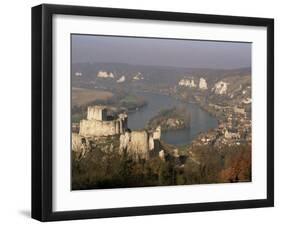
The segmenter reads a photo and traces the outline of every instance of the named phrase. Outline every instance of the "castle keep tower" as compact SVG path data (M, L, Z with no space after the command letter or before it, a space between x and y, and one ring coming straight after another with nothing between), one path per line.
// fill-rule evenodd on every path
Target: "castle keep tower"
M105 106L89 106L87 112L87 119L89 120L93 120L106 121L107 119L107 110Z
M116 116L112 118L113 117L108 117L108 110L106 106L89 106L87 112L87 119L85 120L81 120L80 123L80 129L79 133L80 135L85 137L102 136L107 136L120 134L124 132L127 128L127 114L123 113Z

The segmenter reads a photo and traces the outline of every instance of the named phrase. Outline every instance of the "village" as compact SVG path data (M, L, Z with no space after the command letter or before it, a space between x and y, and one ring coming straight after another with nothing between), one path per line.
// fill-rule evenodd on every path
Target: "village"
M229 146L238 146L246 143L250 144L252 139L251 134L251 113L245 111L244 107L232 106L221 106L214 104L209 103L207 107L203 107L207 110L212 114L215 114L219 119L219 123L218 127L212 130L199 134L197 138L192 142L191 147L198 146L207 145L211 145L218 150L222 147Z
M168 90L165 91L184 101L198 103L202 109L218 119L218 125L216 128L200 133L192 142L188 147L188 152L192 152L195 147L207 146L219 150L226 147L237 146L244 144L251 144L252 138L252 133L251 129L252 125L251 114L251 100L250 96L251 90L251 85L246 85L242 86L242 84L236 85L236 87L232 88L232 92L229 91L230 83L222 80L218 81L210 88L206 79L202 77L197 82L196 83L192 76L179 80L178 86L172 87Z

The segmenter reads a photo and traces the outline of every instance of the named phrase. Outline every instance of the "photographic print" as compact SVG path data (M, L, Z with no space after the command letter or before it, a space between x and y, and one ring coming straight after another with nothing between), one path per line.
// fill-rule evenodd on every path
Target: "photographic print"
M84 34L71 34L71 84L72 170L71 174L72 190L118 188L225 183L251 182L251 42L241 42L155 38L141 37L109 36Z
M274 20L270 18L261 18L140 10L42 4L32 8L32 206L32 218L42 221L50 221L130 216L267 207L274 207Z

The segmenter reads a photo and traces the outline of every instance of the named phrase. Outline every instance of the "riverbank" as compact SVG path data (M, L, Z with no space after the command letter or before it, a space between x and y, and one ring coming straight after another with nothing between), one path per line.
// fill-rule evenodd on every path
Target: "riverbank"
M212 117L209 113L200 108L199 104L195 103L183 103L179 100L175 99L172 95L165 95L157 93L143 92L137 91L134 95L141 96L147 100L147 105L135 112L129 114L128 125L129 128L135 130L140 129L144 129L145 127L152 118L158 115L161 109L176 107L184 107L190 114L190 121L189 126L182 129L178 130L163 131L161 136L163 141L169 144L179 146L191 143L201 132L205 132L218 126L218 122L216 118Z

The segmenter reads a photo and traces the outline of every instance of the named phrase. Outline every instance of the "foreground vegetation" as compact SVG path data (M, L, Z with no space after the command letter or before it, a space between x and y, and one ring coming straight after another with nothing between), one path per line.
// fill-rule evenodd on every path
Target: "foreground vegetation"
M173 157L173 155L166 155L166 160L162 161L158 156L150 158L149 160L136 162L126 156L120 156L117 151L109 152L104 152L97 148L89 152L85 157L78 160L74 153L72 156L72 190L86 189L117 188L132 187L155 186L182 185L200 184L221 183L230 183L251 181L251 146L245 145L238 147L226 147L220 151L206 147L197 148L187 153L185 163L181 164L179 158Z

